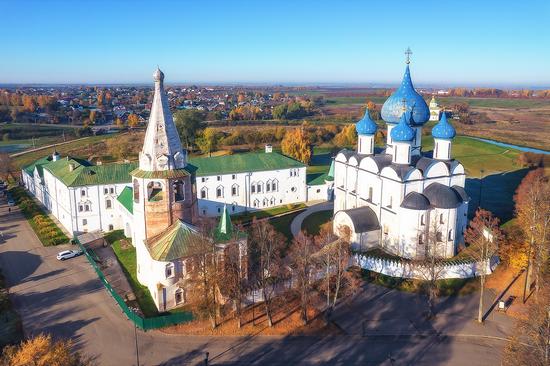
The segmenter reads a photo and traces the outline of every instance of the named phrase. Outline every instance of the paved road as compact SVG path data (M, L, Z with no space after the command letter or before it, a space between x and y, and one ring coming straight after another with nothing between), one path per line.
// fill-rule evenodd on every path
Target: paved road
M324 202L310 206L305 210L295 217L291 223L291 232L293 236L297 236L301 230L302 224L305 218L314 213L321 211L332 210L334 204L332 201Z
M61 247L43 247L18 211L8 214L5 202L0 205L0 229L4 234L6 240L0 243L0 264L5 274L17 309L22 317L26 335L48 332L58 336L71 338L79 350L95 357L99 365L136 365L134 327L124 316L104 289L84 257L80 257L62 262L56 261L55 256ZM390 337L377 337L373 338L350 335L323 337L219 337L167 335L158 331L146 332L137 331L140 365L201 365L206 351L210 353L211 365L231 364L236 365L252 364L257 365L389 365L393 364L436 365L498 365L503 342L498 340L458 338L440 338L435 336L398 338ZM351 308L357 317L361 318L361 310Z

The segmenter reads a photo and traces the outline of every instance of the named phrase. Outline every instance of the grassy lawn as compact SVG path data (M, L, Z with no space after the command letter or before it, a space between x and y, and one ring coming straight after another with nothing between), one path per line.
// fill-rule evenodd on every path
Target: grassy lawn
M296 216L302 211L301 211L291 213L283 216L276 217L270 220L270 224L273 225L276 230L281 233L286 237L289 243L293 237L290 228L291 223Z
M87 158L94 156L100 155L103 162L109 162L114 160L114 158L110 156L101 154L101 152L105 153L107 149L105 141L119 135L117 134L113 134L111 135L107 135L91 136L81 140L67 143L56 147L56 150L63 156L69 155L74 157ZM23 167L53 152L45 148L44 150L28 153L14 158L14 164L18 167Z
M16 187L9 190L18 206L41 242L45 246L52 246L66 243L70 240L64 233L48 215L29 195L22 187Z
M308 234L313 235L318 235L320 230L321 225L325 224L331 220L333 215L333 210L328 210L326 211L322 211L316 212L312 214L305 218L302 224L302 230L305 230Z
M246 223L252 221L254 218L259 219L275 216L287 212L292 212L297 210L301 210L307 206L302 203L299 204L287 205L276 207L269 209L252 212L248 212L234 215L231 216L232 221L235 223Z
M425 285L424 281L413 279L408 279L393 277L378 273L366 270L362 270L362 277L366 282L406 292L417 293L425 293ZM439 296L458 296L470 294L477 291L479 288L479 281L475 278L470 278L468 279L446 279L437 281L438 293Z
M137 278L137 272L136 249L132 245L124 246L122 244L125 239L122 230L117 230L108 234L105 238L111 245L114 252L131 286L141 310L146 317L158 316L158 312L147 287L140 284Z

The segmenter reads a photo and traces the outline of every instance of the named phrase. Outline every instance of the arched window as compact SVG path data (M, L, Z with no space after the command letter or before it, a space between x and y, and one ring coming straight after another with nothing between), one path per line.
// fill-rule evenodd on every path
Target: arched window
M440 224L444 224L443 215L444 214L440 214L440 218L439 222Z
M165 270L166 278L170 278L170 277L174 276L174 265L172 263L168 263L170 264L167 264Z
M237 184L233 184L231 190L232 197L233 196L238 196L239 192L239 186Z
M224 192L223 186L218 186L216 189L216 197L219 198L223 198L223 192L224 194L223 190Z
M266 192L270 192L271 190L271 180L268 180L266 183Z
M267 206L268 204L268 200L269 199L265 198L263 200L263 207Z
M443 238L442 233L441 231L438 231L436 235L436 239L439 243L440 242L444 240L441 238Z
M152 181L154 182L149 182L147 186L148 200L151 202L155 202L162 201L164 198L163 186L161 182L157 181Z
M133 182L133 198L135 203L139 202L139 198L140 192L139 193L140 188L139 181L136 179L134 179Z
M183 289L179 288L175 291L174 295L175 297L175 302L177 305L183 303L184 301L184 296Z
M254 182L252 183L251 184L251 193L256 193L256 183Z
M421 233L418 237L418 243L422 245L423 243L424 245L424 241L423 236Z
M425 225L424 216L424 214L422 214L420 218L420 223L421 225Z
M452 241L453 239L453 233L452 229L450 229L448 235L448 241Z
M256 186L256 189L257 193L262 193L263 189L261 188L263 188L263 184L262 182L258 182Z
M272 206L275 205L275 201L276 202L274 197L271 197L270 201L270 205Z
M273 192L277 192L278 190L278 180L276 179L274 179L271 184L272 186L272 190Z
M172 183L173 192L174 200L175 202L184 201L185 199L185 186L183 181L181 180L177 180Z
M208 197L208 189L205 187L204 186L201 190L201 191L200 195L201 199L207 199Z
M373 198L373 187L369 187L368 190L368 201L372 202Z
M257 199L256 198L253 202L253 207L258 207L259 205L259 200Z

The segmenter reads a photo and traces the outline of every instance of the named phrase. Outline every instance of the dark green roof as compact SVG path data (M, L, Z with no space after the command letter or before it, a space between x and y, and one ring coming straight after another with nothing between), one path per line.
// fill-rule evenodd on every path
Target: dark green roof
M67 157L44 165L44 168L51 172L57 178L67 186L71 187L93 185L127 183L131 182L130 172L137 167L137 163L116 163L101 165L93 165L89 162L85 160ZM71 170L70 166L72 163L74 168Z
M311 173L306 175L306 181L307 185L323 185L325 184L325 180L333 180L329 177L328 173Z
M31 176L33 176L35 167L38 169L38 172L41 177L43 176L43 165L47 164L51 162L52 162L52 157L53 156L49 155L47 156L37 160L31 164L23 168L24 171Z
M197 168L196 176L204 176L236 173L275 170L294 168L305 167L306 165L296 160L278 153L274 152L272 153L247 153L212 157L196 158L190 159L190 163Z
M126 186L117 198L118 202L130 213L133 214L133 191L132 187Z

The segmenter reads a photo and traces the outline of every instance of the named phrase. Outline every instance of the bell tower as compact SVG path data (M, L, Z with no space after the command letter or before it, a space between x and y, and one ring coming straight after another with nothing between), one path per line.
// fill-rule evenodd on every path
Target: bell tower
M138 257L145 241L161 233L177 220L193 223L197 216L193 183L192 173L187 166L187 153L183 148L169 108L168 99L163 87L164 76L163 72L157 68L153 75L154 83L154 95L148 124L142 149L139 155L139 167L132 172L134 230Z

